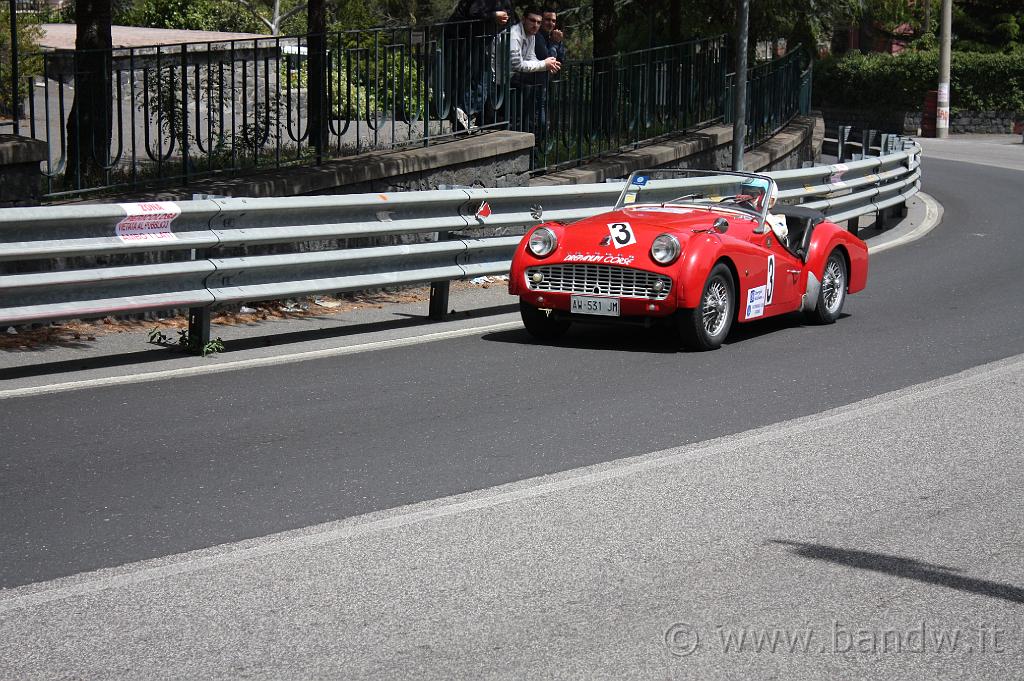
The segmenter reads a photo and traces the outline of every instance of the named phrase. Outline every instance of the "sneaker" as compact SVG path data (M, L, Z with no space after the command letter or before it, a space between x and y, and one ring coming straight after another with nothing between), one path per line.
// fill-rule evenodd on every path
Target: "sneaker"
M455 107L455 112L456 130L468 131L470 127L470 123L469 118L465 112L460 108Z

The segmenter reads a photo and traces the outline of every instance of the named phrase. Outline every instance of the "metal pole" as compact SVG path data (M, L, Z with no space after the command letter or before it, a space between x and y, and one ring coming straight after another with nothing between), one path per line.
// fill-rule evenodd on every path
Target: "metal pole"
M11 80L12 130L14 135L20 135L19 124L19 107L18 84L19 78L18 61L19 57L18 50L17 24L16 15L16 0L9 0L11 39Z
M746 133L746 101L747 79L747 53L749 14L749 0L738 0L735 72L734 83L734 109L732 162L733 170L743 171L743 157Z
M941 36L940 43L940 59L937 110L936 117L936 137L941 139L948 136L950 112L950 80L951 46L952 0L942 0Z

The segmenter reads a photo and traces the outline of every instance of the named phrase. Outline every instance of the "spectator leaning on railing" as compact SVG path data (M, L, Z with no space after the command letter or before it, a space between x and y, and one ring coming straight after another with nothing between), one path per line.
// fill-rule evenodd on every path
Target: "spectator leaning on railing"
M550 8L544 8L542 14L542 20L540 29L535 37L535 53L538 60L543 60L553 56L560 64L565 61L566 51L563 40L564 36L562 31L557 28L557 12ZM547 110L548 86L549 77L546 71L534 76L534 81L538 86L535 93L536 107L536 119L537 127L535 134L542 138L546 133L548 124Z
M551 74L559 72L560 64L556 58L550 56L542 60L537 58L536 47L536 35L540 30L542 19L541 11L533 7L524 12L522 21L511 28L510 35L510 61L513 74L512 85L517 89L519 101L513 112L513 128L530 131L535 127L536 107L534 93L539 86L523 75L527 74L546 73ZM529 120L524 119L529 115Z

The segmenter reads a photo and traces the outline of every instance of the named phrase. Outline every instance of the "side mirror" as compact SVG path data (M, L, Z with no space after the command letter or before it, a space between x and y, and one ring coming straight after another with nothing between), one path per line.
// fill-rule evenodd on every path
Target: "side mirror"
M729 227L729 223L727 219L723 217L718 217L713 224L713 228L720 233L725 233Z

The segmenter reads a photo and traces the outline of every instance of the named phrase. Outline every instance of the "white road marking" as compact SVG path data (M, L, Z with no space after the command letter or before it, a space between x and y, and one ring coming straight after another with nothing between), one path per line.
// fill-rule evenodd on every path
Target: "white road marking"
M443 340L517 328L521 328L521 322L515 321L446 331L410 337L377 341L342 347L296 353L291 354L234 361L228 363L164 370L132 375L107 377L0 391L0 400L18 397L50 394L90 388L131 384L174 378L221 373L258 367L273 366L315 359L340 356L415 345Z
M934 198L927 194L919 191L916 196L920 198L925 205L926 213L925 218L920 225L900 237L869 247L869 254L876 254L911 242L921 238L931 232L941 221L943 213L943 208Z
M0 591L0 614L58 601L240 563L262 557L307 550L353 538L562 492L602 482L687 463L696 459L756 449L761 443L782 438L793 438L810 431L833 428L839 424L880 413L1024 370L1024 355L1019 355L925 383L912 386L820 413L724 437L500 486L239 542L18 587Z

